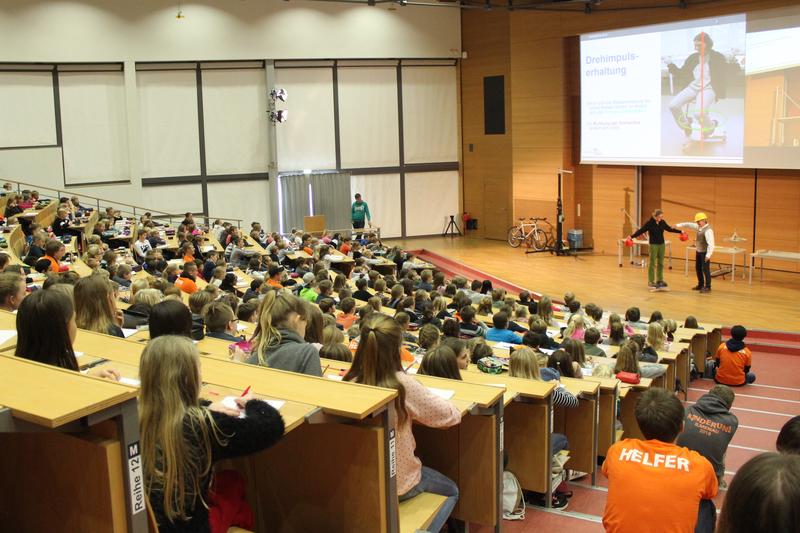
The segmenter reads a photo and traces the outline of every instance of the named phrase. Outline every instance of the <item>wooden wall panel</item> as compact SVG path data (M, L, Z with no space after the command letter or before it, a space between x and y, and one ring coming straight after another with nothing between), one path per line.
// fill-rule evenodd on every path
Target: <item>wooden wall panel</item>
M758 174L757 187L756 230L755 249L775 249L789 251L800 251L800 179L800 171L759 170ZM791 271L800 271L800 266L796 263L773 261L765 261L765 267Z
M462 12L462 41L469 58L461 61L461 74L463 187L464 209L479 221L478 236L505 239L507 230L511 223L513 209L512 205L511 92L509 33L509 14L502 11L487 12ZM505 76L506 135L485 135L483 109L483 77L501 75Z
M545 215L530 211L550 209L554 215L556 192L555 172L559 168L573 169L576 175L566 179L564 189L565 231L571 227L583 228L585 244L594 244L595 251L616 254L616 240L624 233L621 208L634 212L635 169L631 167L580 165L579 150L580 120L579 34L583 33L796 5L796 0L728 0L679 8L602 12L602 9L651 5L652 0L605 0L601 8L592 14L555 12L513 11L504 19L496 12L471 11L464 14L463 47L471 53L487 42L494 51L486 56L501 63L498 68L508 68L511 107L510 128L510 163L500 160L503 156L483 159L487 167L482 172L491 174L488 167L496 162L496 176L510 172L513 216ZM798 250L798 228L771 227L790 212L764 206L760 194L758 211L753 201L755 184L752 170L740 172L721 169L685 168L681 169L645 168L641 192L643 215L658 206L667 209L669 222L690 217L700 207L710 211L719 236L727 236L736 228L738 234L753 238L753 216L764 214L756 222L758 237L756 246ZM778 173L763 182L759 173L759 192L781 196L781 191L788 191L781 205L791 200L800 178L793 182ZM480 108L479 93L466 91L462 93L464 110ZM495 41L496 31L504 31L508 56ZM684 252L676 245L675 256ZM788 269L792 264L775 264Z
M631 224L627 220L622 210L633 212L635 204L635 185L636 177L635 168L628 166L593 166L592 224L594 252L616 255L618 240L630 234L632 230Z

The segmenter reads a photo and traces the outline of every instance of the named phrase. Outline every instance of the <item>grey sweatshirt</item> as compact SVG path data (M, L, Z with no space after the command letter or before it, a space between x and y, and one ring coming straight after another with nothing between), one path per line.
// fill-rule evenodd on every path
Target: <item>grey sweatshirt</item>
M724 458L729 444L738 427L738 418L732 414L721 399L711 394L704 394L694 405L687 407L686 411L684 431L677 439L677 444L695 451L707 458L714 468L718 479L722 479L724 472Z
M266 367L295 372L315 376L322 376L321 364L318 350L311 344L306 342L296 332L279 328L281 339L278 345L270 347L265 350ZM259 364L256 358L254 363Z

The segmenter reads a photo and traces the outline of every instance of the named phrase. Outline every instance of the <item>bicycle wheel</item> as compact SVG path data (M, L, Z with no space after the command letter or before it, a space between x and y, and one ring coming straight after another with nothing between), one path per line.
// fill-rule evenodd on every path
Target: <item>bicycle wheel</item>
M533 248L537 251L541 251L546 249L548 242L547 235L541 228L536 228L532 235L532 244Z
M519 226L512 226L508 231L507 237L507 241L510 246L514 248L518 247L524 242L525 236L522 230Z

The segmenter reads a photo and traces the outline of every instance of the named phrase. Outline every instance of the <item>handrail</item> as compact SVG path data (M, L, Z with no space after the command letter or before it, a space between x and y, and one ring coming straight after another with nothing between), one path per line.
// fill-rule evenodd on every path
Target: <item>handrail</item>
M169 213L115 200L101 198L82 193L72 192L65 188L62 189L23 182L5 178L5 182L17 186L17 193L21 194L22 188L19 186L25 186L38 191L54 191L56 200L66 196L78 196L81 200L86 199L92 200L96 203L96 207L99 212L101 203L120 205L132 209L131 211L119 210L123 213L131 214L136 218L138 209L140 214L147 212L152 213L152 218L161 219L167 219L171 225L173 218L180 218L184 216L183 212L179 214ZM225 221L236 222L237 227L241 228L242 219L233 217L215 217L209 216L203 213L193 213L193 215L198 215L203 217L206 221L219 219Z

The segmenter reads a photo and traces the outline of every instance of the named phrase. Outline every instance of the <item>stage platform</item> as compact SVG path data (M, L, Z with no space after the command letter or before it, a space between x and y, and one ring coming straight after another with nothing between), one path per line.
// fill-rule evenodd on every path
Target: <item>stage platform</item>
M386 240L387 244L398 245L410 250L424 249L518 286L561 300L566 291L574 292L583 305L593 302L604 308L623 313L629 306L639 306L645 321L653 310L660 310L664 316L682 320L686 315L695 315L700 322L718 323L727 326L741 324L753 329L794 332L800 332L800 274L766 270L764 282L757 281L756 275L752 286L743 280L737 268L737 280L732 282L730 276L713 278L711 293L701 294L690 289L696 284L694 265L690 265L688 277L684 275L684 259L674 256L672 270L665 269L665 281L669 284L670 292L650 292L647 286L647 269L626 264L619 268L616 255L586 255L558 257L545 253L525 255L523 248L514 249L502 241L464 237L434 237L400 240Z

